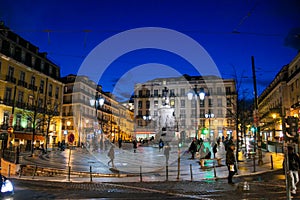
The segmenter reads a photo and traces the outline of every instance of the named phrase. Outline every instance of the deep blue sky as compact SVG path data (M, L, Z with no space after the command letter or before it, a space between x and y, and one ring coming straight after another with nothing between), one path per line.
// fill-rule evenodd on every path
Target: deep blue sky
M101 0L71 1L57 0L49 1L31 0L5 1L1 0L0 19L4 21L7 26L38 47L43 51L48 52L48 57L61 67L62 76L72 73L76 74L83 60L93 48L106 39L120 32L139 27L161 27L175 30L187 35L195 40L204 47L216 64L223 77L230 78L238 77L238 81L241 85L241 90L248 88L248 95L253 95L251 63L251 56L254 56L257 69L258 92L261 93L279 71L283 65L288 64L295 56L299 47L299 35L298 38L291 33L289 42L285 42L290 32L294 29L299 34L300 26L300 1L294 0L234 0L230 1L214 0L197 0L193 1L179 0ZM105 77L101 79L100 83L105 91L111 91L119 77L119 71L126 71L132 67L147 63L153 62L171 66L183 73L193 75L194 72L187 67L189 63L175 55L171 53L158 50L141 50L120 56L107 70Z

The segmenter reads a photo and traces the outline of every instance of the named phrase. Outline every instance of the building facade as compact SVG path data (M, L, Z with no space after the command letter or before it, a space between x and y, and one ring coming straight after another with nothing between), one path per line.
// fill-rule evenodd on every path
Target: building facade
M73 134L75 138L73 145L78 145L82 143L88 147L96 146L97 148L101 148L105 145L104 143L107 139L111 142L116 141L120 138L123 140L130 140L133 130L133 112L129 109L116 101L111 93L102 91L102 87L85 76L69 75L61 79L64 84L63 104L62 111L62 134L59 139L60 143L66 141L69 135ZM102 99L103 105L99 104L99 99Z
M300 108L300 88L299 84L300 80L300 53L287 65L283 66L279 73L275 77L271 83L263 92L259 97L258 102L258 107L260 119L261 134L263 142L270 141L282 141L284 136L282 123L284 118L290 117L294 117L299 118Z
M235 86L235 81L231 79L224 80L214 76L192 76L184 75L180 77L155 79L147 82L135 85L134 103L135 121L135 135L137 139L150 138L158 134L164 126L159 120L162 107L167 104L173 109L173 130L176 137L184 138L201 137L204 139L215 140L216 138L229 135L235 137L236 105L237 92ZM200 90L205 93L204 99L200 101L199 94ZM188 96L189 91L193 93L193 99L189 101Z
M62 91L63 85L60 81L60 68L47 58L47 54L39 52L38 48L18 35L14 33L2 24L0 26L0 115L2 147L11 146L20 146L21 150L26 149L30 149L33 141L36 147L40 147L40 145L51 145L56 142L56 138L60 133L61 122Z

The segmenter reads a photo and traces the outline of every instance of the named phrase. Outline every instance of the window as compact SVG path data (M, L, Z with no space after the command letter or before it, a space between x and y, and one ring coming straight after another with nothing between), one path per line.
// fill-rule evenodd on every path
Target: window
M139 90L138 93L138 95L141 99L142 95L142 90Z
M154 90L154 97L158 97L158 90Z
M10 66L9 65L8 77L13 77L14 75L14 68Z
M180 100L180 106L181 108L185 108L185 100Z
M180 118L186 118L186 113L184 109L181 109L180 112Z
M185 88L181 88L180 91L180 96L185 96Z
M22 103L23 102L24 92L20 91L18 93L18 97L17 101L18 103Z
M142 107L142 101L138 101L138 108L141 109Z
M36 57L32 56L31 61L32 66L35 66L35 58Z
M210 96L211 95L213 94L213 88L208 88L208 92Z
M33 75L31 78L30 84L33 86L35 86L35 77Z
M5 101L10 101L11 100L12 92L12 88L7 87L5 93L5 98L4 96Z
M227 97L226 102L227 107L231 107L231 100L232 99L228 98Z
M205 107L205 100L200 100L200 107Z
M44 68L45 64L42 60L41 62L41 70L44 71Z
M21 119L22 115L21 114L17 114L16 121L16 126L19 127L21 126Z
M192 100L191 102L191 106L192 108L196 108L196 101Z
M49 90L48 94L51 98L52 96L52 91L53 87L52 89L52 84L49 84Z
M231 94L231 87L226 87L226 94Z
M25 72L21 71L20 74L20 81L24 82L25 80Z
M59 95L59 87L56 87L55 94L55 98L58 99Z
M175 96L175 90L174 89L170 89L170 96Z
M209 103L209 107L212 107L213 105L213 99L208 99Z
M53 71L51 64L49 67L49 74L52 75Z
M200 109L200 118L204 118L205 116L205 109Z
M150 109L150 101L146 101L146 109Z
M150 97L150 90L146 90L146 97Z
M43 93L44 89L44 80L41 80L40 83L40 93Z
M3 121L3 122L4 125L8 125L9 119L9 113L8 112L4 112Z
M217 115L220 117L224 116L223 115L222 109L218 109L217 111Z
M138 112L139 117L140 116L142 116L142 111L140 109Z
M217 87L217 94L221 94L222 92L222 88L221 87Z
M222 107L222 100L223 99L219 98L218 97L217 102L218 107Z

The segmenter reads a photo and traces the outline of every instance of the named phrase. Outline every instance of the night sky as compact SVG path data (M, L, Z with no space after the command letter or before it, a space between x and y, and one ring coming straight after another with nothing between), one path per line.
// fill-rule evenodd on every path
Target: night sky
M294 0L234 0L230 1L212 0L183 1L175 0L155 0L151 1L139 0L121 0L51 1L28 0L24 1L5 1L0 3L0 17L10 29L40 48L41 52L48 52L48 57L61 68L61 75L76 74L96 46L103 46L103 42L116 35L128 30L146 27L156 27L175 31L188 37L201 45L213 61L223 78L237 78L240 91L253 98L253 89L251 63L251 56L254 56L257 73L258 93L262 92L284 65L289 63L297 54L300 44L300 1ZM139 41L137 36L123 42L119 42L117 46L106 45L107 50L96 56L101 62L92 62L91 71L103 71L102 77L96 77L96 73L87 72L88 76L103 86L103 90L113 92L121 99L126 99L133 91L132 84L158 77L179 75L183 74L198 75L189 59L169 49L173 44L176 48L184 46L181 39L176 35L168 41L168 37L160 41L168 43L166 49L157 48L158 44L147 46L141 41L139 48L128 50L116 56L112 62L108 62L110 53L118 53L122 46L132 46ZM150 41L159 31L152 28L149 33L142 28L141 34L146 34ZM195 53L196 58L198 53L185 51L186 55Z

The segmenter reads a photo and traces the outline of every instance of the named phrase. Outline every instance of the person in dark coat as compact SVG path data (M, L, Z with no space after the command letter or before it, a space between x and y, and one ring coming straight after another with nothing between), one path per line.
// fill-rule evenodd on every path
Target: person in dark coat
M217 149L218 145L216 142L215 145L213 147L213 153L215 159L216 157Z
M229 145L226 152L226 166L227 164L229 174L228 175L228 182L229 184L233 184L233 183L232 179L234 175L237 171L235 163L235 158L234 154L235 146L233 143Z
M160 139L159 144L159 151L164 147L164 143L162 139Z
M291 184L291 192L292 194L296 194L297 184L299 181L299 175L298 173L300 165L300 160L298 156L294 151L292 146L288 146L288 154L289 168L288 174L290 178Z
M134 138L133 143L134 154L135 153L136 153L137 146L137 142Z
M192 156L191 159L194 159L195 158L195 154L197 150L197 146L195 138L191 143L189 148L189 152L190 152Z

